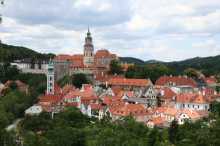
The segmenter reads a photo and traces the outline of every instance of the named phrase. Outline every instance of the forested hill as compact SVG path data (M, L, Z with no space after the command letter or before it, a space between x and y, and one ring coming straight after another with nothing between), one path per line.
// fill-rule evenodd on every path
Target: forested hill
M216 56L210 57L198 57L181 61L169 62L163 62L156 60L143 61L143 60L132 57L121 57L119 58L121 62L125 63L133 63L138 65L151 64L163 64L174 69L179 72L181 72L186 69L189 68L194 68L203 71L204 73L208 72L209 73L215 74L219 73L220 69L220 55ZM31 49L23 47L8 45L0 43L0 62L9 62L18 59L30 58L37 59L48 59L54 56L54 54L42 54Z
M220 72L220 55L216 56L210 57L198 57L190 59L184 60L185 61L171 62L165 64L167 65L174 68L179 71L182 71L187 68L193 68L201 70L204 72L209 72L215 74L219 72Z
M121 57L119 58L121 62L125 63L129 63L130 64L131 63L139 65L143 65L145 62L143 60L132 57Z
M205 74L207 71L209 75L211 73L216 74L220 72L220 55L216 56L208 57L197 57L189 59L183 60L183 61L165 62L154 60L144 61L139 59L128 57L123 57L123 62L134 63L139 65L150 64L163 64L176 70L179 72L181 72L188 68L194 68L203 71ZM137 60L139 61L136 61Z
M28 48L16 46L9 45L1 43L0 44L0 62L8 62L18 59L31 58L35 59L33 58L42 59L50 59L48 58L55 56L52 54L42 54L38 52L32 50Z

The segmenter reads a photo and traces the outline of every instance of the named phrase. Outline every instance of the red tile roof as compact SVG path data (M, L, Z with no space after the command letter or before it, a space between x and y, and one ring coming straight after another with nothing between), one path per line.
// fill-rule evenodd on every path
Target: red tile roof
M168 87L165 87L161 89L162 94L163 92L162 96L163 98L173 100L171 99L177 95L173 90Z
M144 87L145 87L149 85L150 83L151 85L151 81L146 79L136 79L120 78L111 78L108 82L109 85L118 86L116 85L121 86L136 86L141 87L139 86Z
M103 103L109 106L112 104L112 97L108 96L105 96L103 99Z
M111 57L111 55L109 51L104 49L102 50L98 50L95 55L96 58L102 58L107 57Z
M217 83L217 79L213 76L209 77L207 77L204 79L205 83L210 84L216 84Z
M178 94L176 98L176 102L187 103L196 103L200 104L209 103L208 99L204 96L201 94L186 93L181 93L183 94Z
M166 122L165 118L161 117L154 117L156 118L152 118L149 122L151 122L155 125L153 126L161 126L165 123L163 122Z
M179 76L170 77L168 76L164 76L160 77L156 82L155 85L162 86L168 85L170 83L175 83L176 86L189 86L196 87L197 85L197 83L192 79L187 77Z
M55 104L59 102L61 102L62 98L62 95L58 95L46 94L47 95L40 96L39 99L39 104Z
M117 105L119 106L114 106L110 107L110 112L114 115L123 116L127 116L131 115L135 116L139 115L143 115L147 113L147 110L145 109L143 105L139 104L132 104L124 103L126 104Z

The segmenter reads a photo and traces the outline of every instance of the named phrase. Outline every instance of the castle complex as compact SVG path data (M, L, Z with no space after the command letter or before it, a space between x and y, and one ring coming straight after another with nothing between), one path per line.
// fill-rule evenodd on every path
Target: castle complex
M100 74L104 75L109 69L109 65L112 60L118 59L118 57L114 54L110 53L108 50L104 49L99 50L95 52L94 49L91 33L90 34L89 28L85 38L84 50L83 54L79 54L69 55L63 54L57 55L54 59L55 62L65 62L65 61L69 63L69 74L79 73L83 73L95 75Z

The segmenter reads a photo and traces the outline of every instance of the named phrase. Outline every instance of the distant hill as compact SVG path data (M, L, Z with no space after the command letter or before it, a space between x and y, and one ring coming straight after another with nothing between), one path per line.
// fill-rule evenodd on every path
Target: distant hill
M119 57L120 61L124 63L131 63L140 65L144 65L145 63L143 60L132 57Z
M146 63L144 64L153 64L160 63L164 63L164 62L157 60L149 60L144 62Z
M140 65L149 64L164 64L171 68L175 69L177 72L181 72L186 69L189 68L194 68L199 70L203 72L203 73L207 73L216 74L220 72L220 55L216 56L208 57L197 57L180 61L168 62L164 62L156 60L152 60L144 61L143 60L132 57L119 57L120 61L124 63L132 63ZM48 59L54 57L54 54L42 54L31 49L23 47L9 45L0 43L0 62L9 62L18 59L30 58L35 59Z
M179 61L164 63L170 67L174 68L178 71L182 71L186 69L187 68L194 68L203 71L204 73L208 72L214 74L216 74L220 72L220 55L216 56L208 57L196 57L194 58L181 61Z
M8 62L19 59L29 58L46 59L50 59L48 58L55 56L52 54L42 54L38 52L32 50L28 48L16 46L9 45L1 43L0 44L0 62Z
M156 60L152 60L144 61L143 60L131 57L122 57L119 59L123 62L132 63L140 65L149 64L162 64L166 65L171 68L172 68L178 72L181 72L188 68L194 68L199 70L206 74L216 74L220 73L220 55L216 56L208 57L197 57L189 59L184 60L182 61L164 62Z

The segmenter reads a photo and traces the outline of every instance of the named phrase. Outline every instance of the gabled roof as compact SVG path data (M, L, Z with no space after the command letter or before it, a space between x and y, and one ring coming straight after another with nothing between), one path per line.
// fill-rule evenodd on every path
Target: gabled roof
M172 89L168 87L163 87L165 88L160 89L161 93L161 95L163 98L172 100L174 96L175 97L177 95Z

